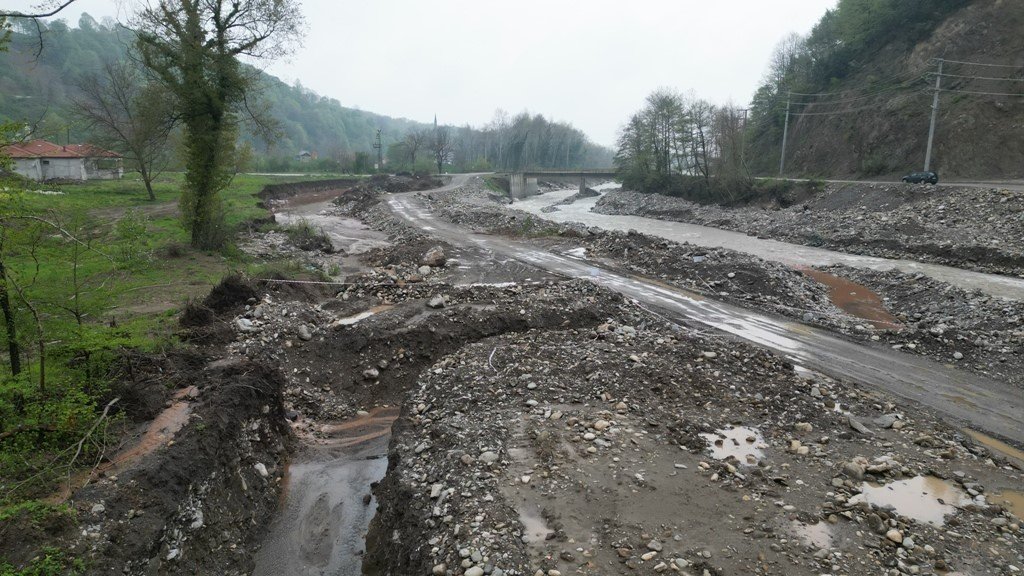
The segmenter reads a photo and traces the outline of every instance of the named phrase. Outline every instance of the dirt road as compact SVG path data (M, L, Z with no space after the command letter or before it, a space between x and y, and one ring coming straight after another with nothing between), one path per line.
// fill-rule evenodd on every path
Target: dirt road
M1024 445L1024 400L1019 391L1001 383L964 372L929 360L902 354L886 349L852 343L798 323L781 320L690 294L655 283L610 272L577 258L550 253L512 240L471 234L433 215L423 199L414 194L397 194L388 200L391 210L410 223L456 246L472 246L499 256L517 259L547 271L570 277L587 279L626 295L677 322L706 326L776 351L796 363L833 376L881 389L936 410L958 423L998 435ZM458 175L441 191L453 189L467 182L474 175Z

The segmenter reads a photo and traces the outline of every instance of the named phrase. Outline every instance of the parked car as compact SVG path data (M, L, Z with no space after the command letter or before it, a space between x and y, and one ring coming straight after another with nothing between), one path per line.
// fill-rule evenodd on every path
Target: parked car
M914 172L907 175L902 178L903 183L928 183L934 185L938 183L939 178L937 173L933 171L928 171L926 172Z

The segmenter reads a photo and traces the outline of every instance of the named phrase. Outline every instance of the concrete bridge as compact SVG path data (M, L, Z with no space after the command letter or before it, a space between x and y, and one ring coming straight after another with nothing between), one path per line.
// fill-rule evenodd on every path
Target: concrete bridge
M605 180L614 178L616 174L613 169L581 169L579 170L539 170L508 173L510 197L514 199L520 199L537 194L539 191L538 180L564 182L578 182L580 193L587 187L587 180Z

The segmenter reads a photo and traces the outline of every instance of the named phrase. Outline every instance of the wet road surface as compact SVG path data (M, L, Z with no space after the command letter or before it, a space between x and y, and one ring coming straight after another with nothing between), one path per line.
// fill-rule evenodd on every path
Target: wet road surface
M634 277L608 271L579 258L549 252L515 240L470 233L432 214L424 199L413 193L392 195L388 200L391 209L400 217L456 246L472 246L498 259L510 257L562 276L587 279L623 294L671 320L694 326L711 328L775 351L795 363L828 375L884 390L894 395L926 406L945 416L954 424L967 424L1024 446L1024 393L1019 389L924 358L880 347L853 343L800 323L776 318ZM458 175L445 189L450 189L466 183L471 175Z

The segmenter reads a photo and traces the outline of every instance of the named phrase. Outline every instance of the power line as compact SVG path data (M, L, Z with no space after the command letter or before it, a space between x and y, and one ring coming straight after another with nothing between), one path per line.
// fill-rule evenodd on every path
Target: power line
M967 62L968 61L943 60L947 63L975 66L995 67L1002 68L1012 68L1017 69L1024 68L1024 66L1018 65L995 64L993 63Z
M916 76L920 76L926 71L920 68L919 70L895 74L875 81L873 84L877 85L896 80L903 79L906 81ZM840 95L865 89L871 88L870 84L867 88L854 88L832 92L806 93L792 92L791 96L806 96L811 97Z
M997 93L993 92L971 91L955 89L941 89L941 91L946 92L962 93L966 94L981 95L999 96L1018 97L1024 97L1024 93Z
M856 97L840 100L808 101L810 102L795 102L793 103L804 105L818 105L839 104L855 102L876 97L883 94L911 88L913 84L919 82L925 78L923 74L916 78L904 81L901 85L887 87Z
M942 77L966 79L993 81L1003 81L1024 82L1024 77L1018 78L992 77L946 74L941 74Z

